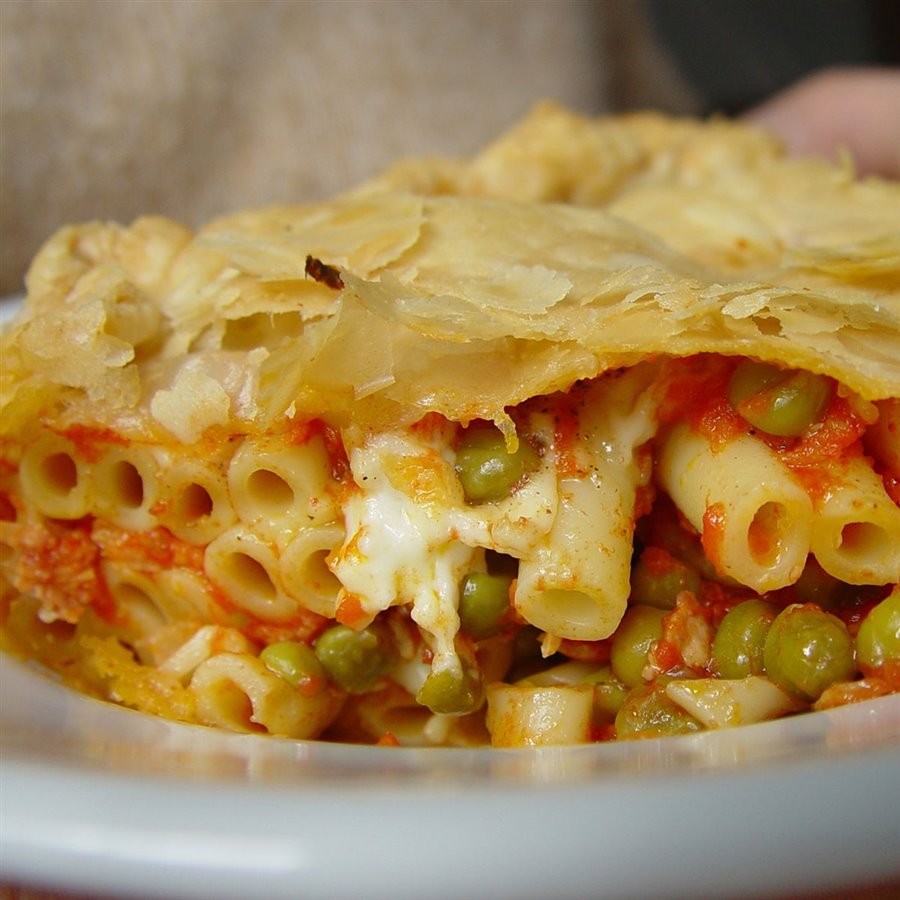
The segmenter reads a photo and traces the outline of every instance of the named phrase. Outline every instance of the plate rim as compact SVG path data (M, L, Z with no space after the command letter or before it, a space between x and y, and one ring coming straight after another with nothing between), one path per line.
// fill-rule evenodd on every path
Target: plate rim
M298 884L311 896L358 897L362 882L377 896L420 897L423 881L436 885L433 896L577 897L662 896L750 896L785 891L829 890L900 877L889 823L900 807L900 697L819 714L789 753L704 768L693 755L666 759L665 748L711 745L699 735L634 742L632 749L605 753L603 747L500 751L358 747L229 734L159 719L86 698L0 653L0 847L5 879L62 890L165 897L247 897L264 877L267 893L276 900L298 896ZM176 735L185 745L158 743L152 751L177 759L198 740L250 765L241 777L195 777L195 773L144 773L106 768L118 747L110 735L135 723L140 740ZM36 731L43 737L61 710L64 738L87 709L89 725L99 723L101 743L77 745L74 759L64 742L42 754L12 739L35 718L49 717ZM320 780L299 777L305 767L316 773L328 756L355 764L368 757L373 767L343 781L339 765ZM628 773L602 767L566 774L561 764L607 756L628 758L635 765ZM669 840L677 857L662 867L640 862L642 853ZM510 773L465 768L486 758L514 764ZM776 722L730 731L772 738L780 732ZM820 849L838 842L843 848L821 862ZM351 866L342 855L344 845L356 848ZM265 759L275 760L276 778L265 772ZM686 834L672 830L672 809ZM439 761L432 772L421 760ZM390 759L410 763L392 769Z

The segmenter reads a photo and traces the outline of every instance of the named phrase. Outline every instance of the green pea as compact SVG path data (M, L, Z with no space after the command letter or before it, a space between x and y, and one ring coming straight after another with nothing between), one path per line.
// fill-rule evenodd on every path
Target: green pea
M712 644L712 656L718 676L728 679L735 679L764 674L764 645L770 628L778 612L774 605L758 599L752 599L743 602L732 608L722 619Z
M367 693L396 663L396 651L385 629L371 626L358 632L344 625L337 625L323 632L315 642L315 654L331 681L344 691L354 694Z
M433 713L456 715L473 712L481 706L484 696L481 682L476 670L464 667L462 672L450 669L430 673L416 695L416 700L420 705L428 707Z
M764 659L766 674L770 680L787 691L809 700L816 700L831 683L853 679L856 673L853 641L843 621L813 605L792 604L781 611L772 623L764 645Z
M455 468L467 500L474 502L497 501L509 496L513 490L538 463L537 452L525 441L520 441L515 453L508 452L503 434L493 426L475 425L466 430L457 449Z
M650 546L642 553L634 567L631 580L631 602L669 610L674 609L678 594L687 590L695 594L699 592L701 584L700 577L697 572L666 552Z
M670 736L701 731L703 727L696 719L666 696L664 684L658 682L653 684L636 687L630 691L615 718L616 737L622 739Z
M653 643L661 638L663 630L662 623L667 611L646 605L635 605L630 607L612 638L610 650L610 662L612 670L616 677L628 687L633 688L644 683L642 672L647 663L647 655Z
M592 684L594 689L593 700L594 724L601 725L611 723L622 706L628 694L628 689L613 673L611 667L607 665L602 667L584 678L581 683Z
M755 361L750 359L743 359L737 366L730 377L727 390L729 399L732 405L736 407L748 398L762 390L773 386L783 379L788 371L769 363Z
M674 507L666 497L662 497L655 503L653 516L641 519L638 524L638 530L650 530L642 536L646 544L662 549L698 573L701 579L732 585L738 584L734 580L717 572L714 565L705 555L699 535L688 531L682 524Z
M289 641L285 641L268 645L260 653L260 658L266 666L293 686L297 687L314 679L325 679L325 672L314 651L305 644Z
M464 580L458 609L461 630L476 640L481 640L495 635L502 630L505 615L509 612L509 589L512 581L510 577L479 572L473 572L468 574Z
M859 627L856 639L857 658L861 668L870 671L880 669L887 661L900 660L900 590L894 590L889 596L872 608Z
M728 397L735 410L751 425L769 434L786 437L799 437L821 418L832 396L831 383L826 377L799 370L783 370L772 365L745 359L735 369L728 384Z

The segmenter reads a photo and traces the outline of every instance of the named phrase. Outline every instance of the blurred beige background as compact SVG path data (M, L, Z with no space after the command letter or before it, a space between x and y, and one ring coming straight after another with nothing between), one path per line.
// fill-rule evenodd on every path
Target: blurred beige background
M650 105L692 112L695 100L650 34L640 6L632 0L273 0L1 0L0 5L0 294L20 291L27 262L44 239L61 224L98 218L126 221L144 212L162 213L194 225L228 210L267 203L309 201L347 188L401 155L468 154L503 130L539 99L552 98L585 112Z

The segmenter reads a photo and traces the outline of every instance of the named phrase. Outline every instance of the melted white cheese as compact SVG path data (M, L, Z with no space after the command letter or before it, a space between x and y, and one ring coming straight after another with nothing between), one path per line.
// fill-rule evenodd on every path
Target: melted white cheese
M363 609L372 616L393 605L411 603L411 618L434 639L434 670L460 667L453 645L458 626L458 586L465 574L475 566L478 551L454 538L445 505L426 501L420 484L403 485L394 473L407 472L412 476L431 469L439 479L441 465L432 448L422 445L410 435L388 433L372 436L348 454L354 479L360 490L350 497L344 507L347 538L331 566L346 591L357 596Z
M365 612L373 616L391 606L410 603L412 619L433 639L434 671L460 667L453 644L458 628L459 586L466 574L480 567L484 547L517 556L525 556L552 525L557 505L556 474L550 459L519 490L502 502L467 506L453 467L453 453L449 446L449 434L438 430L427 435L399 432L370 435L360 440L348 435L350 467L358 489L344 504L346 540L330 564L345 592L356 596Z

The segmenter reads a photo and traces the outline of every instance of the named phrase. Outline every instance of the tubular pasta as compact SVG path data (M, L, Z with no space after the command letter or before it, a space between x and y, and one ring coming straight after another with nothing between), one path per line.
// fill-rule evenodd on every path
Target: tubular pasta
M0 521L0 576L3 594L12 589L13 575L18 557L18 552L16 548L20 542L16 535L20 531L22 526L13 521Z
M159 497L158 463L154 454L149 450L138 445L133 445L127 448L114 447L105 452L93 468L92 498L94 510L117 526L134 531L148 530L158 523L152 511Z
M544 544L537 547L533 556L521 562L514 601L516 608L526 621L557 636L580 640L597 640L607 637L617 626L624 612L629 590L631 531L630 523L633 512L633 488L617 483L611 472L607 477L592 479L564 479L560 484L560 504L553 527Z
M895 398L876 404L879 412L878 419L868 431L866 437L866 449L896 478L900 478L900 399Z
M205 625L200 628L184 643L160 664L159 669L174 675L183 681L187 680L202 663L220 653L227 653L248 655L253 653L254 647L246 637L234 629L215 625Z
M593 709L593 691L590 685L545 686L513 685L498 683L488 687L486 721L493 745L499 747L535 746L580 743L588 741Z
M667 696L708 728L720 728L765 721L797 710L799 706L797 700L764 677L750 676L743 679L700 678L666 684L665 692Z
M218 464L192 459L175 460L160 473L159 508L159 521L182 540L199 545L207 544L235 522L236 518L229 495L226 480Z
M873 470L864 457L849 459L843 467L830 467L830 473L837 484L817 498L812 540L812 550L819 564L834 577L851 584L896 584L900 578L900 509L886 493L882 479Z
M214 622L222 619L228 612L216 603L214 591L211 584L204 574L187 568L174 568L158 572L154 577L171 602L179 608L187 621Z
M812 531L812 504L807 494L784 463L759 440L749 435L738 437L720 448L713 447L709 440L686 425L677 425L663 440L659 458L658 474L661 482L680 510L714 550L710 554L713 562L720 570L740 583L760 592L781 588L794 583L800 576L809 555Z
M327 565L327 559L340 545L344 538L343 528L335 523L317 527L301 529L281 554L279 564L281 579L286 593L295 599L305 608L317 614L333 618L336 610L336 603L341 584Z
M541 671L525 679L524 683L533 686L571 686L585 681L590 675L596 671L596 665L580 661L572 660Z
M389 734L399 745L417 747L428 746L427 728L432 717L429 711L416 702L414 696L396 684L390 683L385 687L365 695L349 698L333 727L336 740L374 742Z
M36 441L25 448L20 470L24 493L30 503L42 514L58 519L77 519L88 513L92 498L92 467L81 458L72 442L51 432L44 432Z
M324 524L334 519L337 512L334 502L327 489L330 479L330 463L321 437L313 436L301 444L291 444L270 439L245 440L230 462L228 473L230 495L238 517L257 532L282 545L290 540L300 528Z
M164 593L152 579L129 566L119 563L105 563L102 568L104 579L115 606L114 632L122 634L129 642L134 643L150 638L172 620L174 610L168 608Z
M210 579L222 589L235 606L262 620L273 621L288 619L298 610L299 603L285 592L281 579L278 555L271 545L242 525L237 525L221 535L209 544L205 553L205 570Z
M304 738L318 735L334 718L340 710L340 698L325 685L308 694L298 690L268 669L258 658L245 654L226 652L211 657L199 665L190 680L190 688L195 696L199 717L207 724L242 732L265 731L274 735L296 738Z
M651 371L637 367L622 377L601 380L583 395L578 419L580 439L572 449L574 466L587 473L580 477L562 477L559 484L560 505L549 534L520 565L514 603L520 614L530 623L552 635L579 640L596 640L608 637L622 619L630 590L630 568L636 492L641 475L635 460L635 448L648 440L655 430L649 394L641 394L649 384Z
M88 632L95 631L116 636L131 647L142 663L156 666L169 657L197 627L199 623L210 619L211 609L201 609L195 602L197 596L183 589L197 575L189 570L177 568L148 574L124 562L103 563L101 570L104 582L113 606L113 616L106 615L103 624L99 626L96 615L84 616L79 623L79 629Z

